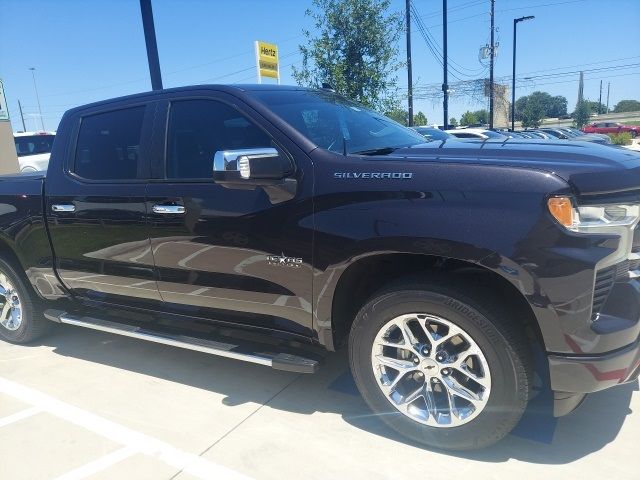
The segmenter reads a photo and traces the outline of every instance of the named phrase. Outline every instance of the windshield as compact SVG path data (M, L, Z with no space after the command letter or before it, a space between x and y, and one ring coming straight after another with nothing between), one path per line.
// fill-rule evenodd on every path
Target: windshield
M392 149L424 143L425 139L418 133L380 114L331 92L316 90L288 90L286 91L262 91L254 92L255 97L267 106L276 114L320 148L339 153L343 153L345 140L347 153L391 153Z
M37 154L50 153L55 136L53 135L31 135L27 136L14 137L17 154L20 157Z

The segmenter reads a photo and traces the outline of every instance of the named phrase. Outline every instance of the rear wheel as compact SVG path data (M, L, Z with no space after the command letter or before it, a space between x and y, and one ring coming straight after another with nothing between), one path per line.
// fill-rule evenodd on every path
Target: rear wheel
M31 342L46 333L50 323L42 316L37 305L34 301L34 294L31 289L9 263L0 258L0 338L10 342L22 344Z
M418 283L414 282L397 286L375 295L359 312L354 322L350 336L350 361L355 380L366 402L381 419L396 431L418 442L434 447L457 450L480 448L493 444L509 433L519 420L527 404L532 369L526 336L505 318L492 312L491 308L469 297L453 286L444 286L440 283Z
M637 132L632 130L630 133L632 138L636 138L637 134Z

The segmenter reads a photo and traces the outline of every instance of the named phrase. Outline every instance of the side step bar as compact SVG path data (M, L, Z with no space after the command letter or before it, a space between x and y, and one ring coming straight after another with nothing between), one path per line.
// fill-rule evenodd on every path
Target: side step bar
M240 345L181 335L175 335L162 332L155 332L144 328L91 317L74 315L58 310L45 310L44 316L50 321L82 327L157 343L253 363L268 366L278 370L301 373L315 373L318 369L320 363L316 360L286 353L251 352L257 348L250 349L244 348Z

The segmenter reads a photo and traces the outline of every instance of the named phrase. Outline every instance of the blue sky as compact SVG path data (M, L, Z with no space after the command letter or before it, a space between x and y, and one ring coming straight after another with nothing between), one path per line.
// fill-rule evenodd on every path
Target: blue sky
M0 5L0 77L4 82L14 130L21 129L17 103L19 98L27 115L27 129L33 130L37 111L35 95L29 67L35 68L46 129L55 129L62 114L67 108L97 100L149 90L150 86L138 0L51 1L35 0L1 0ZM496 0L496 40L500 42L495 72L497 77L511 76L512 18L534 14L537 19L518 25L518 78L528 78L517 91L517 97L539 89L566 96L571 110L577 97L578 74L559 75L585 69L585 97L597 100L600 78L604 81L603 103L606 98L606 84L611 81L610 106L622 99L640 99L640 0ZM291 65L301 62L297 46L302 40L302 28L312 26L304 11L311 5L311 0L171 0L154 0L153 5L164 87L203 83L255 83L254 39L276 42L280 47L282 83L292 84ZM461 78L473 77L484 70L478 59L478 49L489 41L489 0L449 0L449 56L460 73L451 72ZM414 82L421 87L442 83L442 70L414 26L413 37ZM438 43L442 43L442 0L413 0L423 22ZM417 98L415 110L422 110L431 121L442 122L441 99ZM484 104L458 95L450 101L450 114L459 118L465 110L483 108ZM398 71L399 86L406 89L406 71ZM392 0L392 10L404 9L404 0ZM405 56L403 39L399 44L400 58Z

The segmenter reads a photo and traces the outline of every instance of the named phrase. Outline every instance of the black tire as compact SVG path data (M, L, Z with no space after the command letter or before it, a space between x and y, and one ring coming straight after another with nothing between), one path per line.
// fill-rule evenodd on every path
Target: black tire
M637 132L636 131L632 131L630 132L631 138L636 138L637 134Z
M51 323L45 319L32 288L27 283L23 276L17 272L12 265L0 258L0 275L4 275L19 297L21 310L21 322L19 327L14 330L8 328L0 323L0 339L17 344L25 344L30 343L46 334L50 327ZM4 306L6 296L0 295L0 303Z
M485 301L475 299L464 293L470 290L451 279L405 281L378 292L363 307L356 316L350 333L349 344L350 364L355 381L365 401L373 411L394 430L418 443L441 449L454 450L466 450L483 448L495 443L508 434L520 419L527 405L533 370L530 348L524 330L510 322L507 314L495 312ZM376 380L372 366L371 357L374 341L381 328L397 316L410 313L423 313L440 316L461 328L480 348L485 357L491 372L491 391L485 407L478 415L467 423L454 427L444 428L426 425L412 419L395 408L383 393Z

